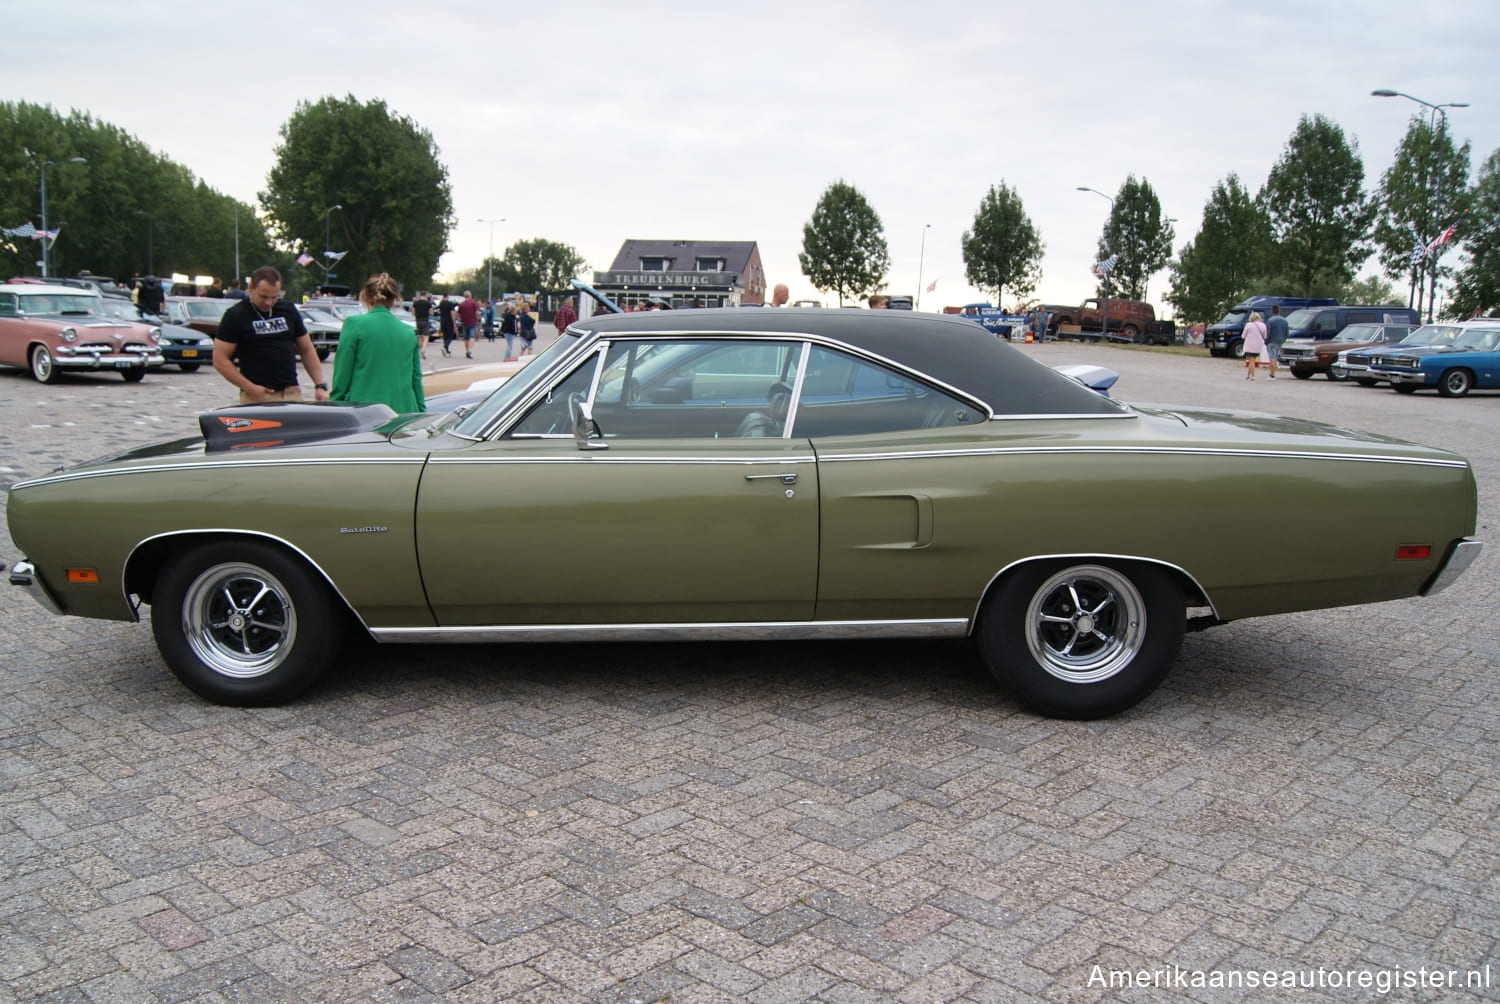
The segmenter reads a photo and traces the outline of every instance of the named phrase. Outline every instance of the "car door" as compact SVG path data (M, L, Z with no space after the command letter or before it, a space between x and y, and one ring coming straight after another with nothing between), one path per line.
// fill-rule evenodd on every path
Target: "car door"
M807 440L788 439L774 416L777 396L803 351L800 343L768 340L641 338L604 345L530 404L503 433L462 450L435 453L424 474L416 514L417 547L430 605L439 625L694 625L810 621L814 612L818 543L818 470ZM580 444L572 432L574 403L590 408L599 435Z

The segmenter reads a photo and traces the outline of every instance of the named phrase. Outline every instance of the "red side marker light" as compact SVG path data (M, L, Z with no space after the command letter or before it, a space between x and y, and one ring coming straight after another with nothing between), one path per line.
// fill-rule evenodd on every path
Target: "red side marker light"
M97 584L99 581L97 570L92 568L68 568L66 572L67 581L71 583L82 583Z
M1397 547L1396 560L1425 560L1429 558L1431 549L1430 545L1402 545Z

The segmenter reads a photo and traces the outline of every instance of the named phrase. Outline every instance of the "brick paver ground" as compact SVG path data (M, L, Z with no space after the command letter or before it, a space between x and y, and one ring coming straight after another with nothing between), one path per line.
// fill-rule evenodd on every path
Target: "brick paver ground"
M1382 999L1500 998L1500 780L1496 776L1500 715L1500 561L1491 549L1456 587L1438 598L1251 620L1192 635L1162 690L1127 714L1092 724L1041 720L989 686L968 644L821 644L361 647L317 690L287 708L248 710L208 706L177 684L160 663L147 626L53 618L17 589L0 599L0 999L56 1001L799 1001L1376 1000L1378 989L1337 986L1348 974L1480 969L1489 988L1404 988ZM1474 459L1480 482L1480 535L1495 549L1500 490L1500 395L1453 401L1293 379L1247 384L1235 362L1102 347L1050 345L1025 349L1047 362L1100 362L1122 371L1118 397L1250 408L1325 419L1454 448ZM42 387L22 373L0 374L0 485L146 441L194 434L196 412L232 399L224 382L208 372L154 374L134 387L107 375ZM1107 969L1294 973L1324 984L1307 991L1100 986ZM1267 546L1294 549L1301 527L1286 527ZM0 557L18 557L2 531Z

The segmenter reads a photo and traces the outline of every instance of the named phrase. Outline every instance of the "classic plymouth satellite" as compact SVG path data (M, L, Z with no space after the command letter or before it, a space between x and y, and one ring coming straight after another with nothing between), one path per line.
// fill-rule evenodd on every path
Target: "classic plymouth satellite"
M1049 715L1086 718L1115 714L1151 693L1175 661L1185 630L1258 615L1435 594L1475 558L1476 484L1468 462L1441 450L1309 421L1222 410L1131 406L1105 398L964 320L918 313L779 309L653 312L586 318L478 404L441 415L396 415L383 405L273 404L203 413L202 436L146 447L13 485L7 507L12 538L25 555L9 577L56 613L129 620L147 603L162 658L184 684L210 701L256 706L290 700L334 662L346 630L364 630L380 642L907 637L973 637L990 672L1027 706ZM1304 511L1338 511L1346 517L1298 550L1267 549L1259 535L1224 531L1226 512L1263 526Z

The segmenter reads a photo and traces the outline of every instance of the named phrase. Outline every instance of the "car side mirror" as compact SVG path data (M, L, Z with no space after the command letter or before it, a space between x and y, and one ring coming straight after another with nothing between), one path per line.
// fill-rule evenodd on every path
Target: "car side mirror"
M603 441L602 433L592 416L592 410L582 394L575 393L569 397L568 403L572 425L572 430L575 441L580 450L597 450L608 449L608 444Z

